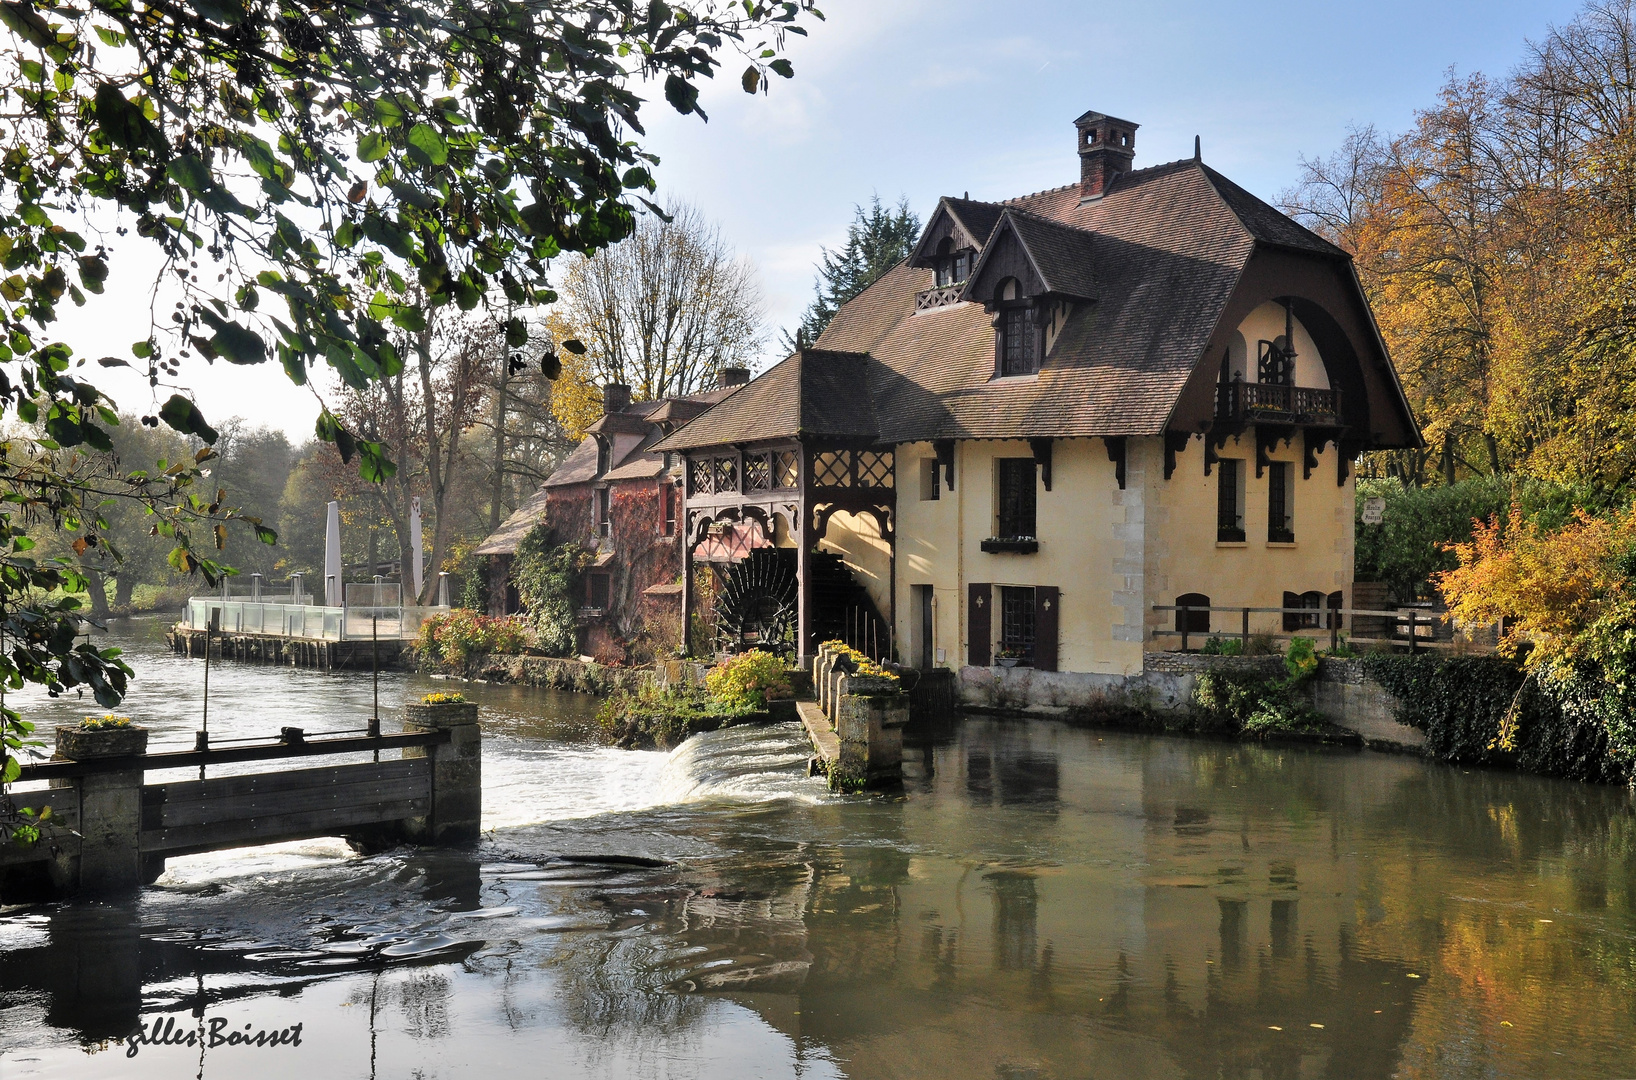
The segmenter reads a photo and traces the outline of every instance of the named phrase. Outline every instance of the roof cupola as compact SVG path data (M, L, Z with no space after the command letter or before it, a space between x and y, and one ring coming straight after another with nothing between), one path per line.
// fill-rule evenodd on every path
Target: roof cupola
M1079 155L1081 160L1081 195L1084 200L1100 198L1118 175L1131 171L1134 154L1134 139L1138 124L1116 118L1091 110L1075 120Z

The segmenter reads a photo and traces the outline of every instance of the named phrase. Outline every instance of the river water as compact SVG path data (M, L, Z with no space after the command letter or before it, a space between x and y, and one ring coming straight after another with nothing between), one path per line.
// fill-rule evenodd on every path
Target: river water
M694 738L671 754L617 751L594 744L590 698L474 685L485 727L485 839L476 852L403 851L361 858L335 840L179 859L133 903L76 903L0 912L0 1077L564 1077L1139 1078L1636 1077L1636 818L1629 792L1387 756L1118 734L1054 724L957 717L911 732L907 786L895 797L834 797L805 775L806 745L793 727L730 730ZM228 664L211 666L211 729L215 736L360 727L370 708L370 677ZM124 711L155 728L154 748L192 745L204 664L168 655L152 619L116 625L138 668ZM382 713L443 682L395 673L381 678ZM43 728L88 712L85 702L27 702ZM280 1046L232 1045L229 1033L284 1032ZM168 1046L121 1041L139 1023L167 1032Z

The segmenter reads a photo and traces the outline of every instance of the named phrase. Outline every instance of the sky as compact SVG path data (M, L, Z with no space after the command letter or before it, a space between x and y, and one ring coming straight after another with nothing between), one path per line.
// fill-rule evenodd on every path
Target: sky
M1073 119L1091 108L1137 123L1136 168L1191 156L1196 134L1206 162L1269 202L1298 178L1300 158L1328 155L1353 124L1402 131L1434 99L1450 72L1503 75L1526 56L1529 42L1571 19L1581 4L1567 0L1375 0L1371 2L1146 0L1137 4L1042 0L819 0L827 19L790 46L796 76L752 98L738 86L742 63L728 62L699 100L710 121L678 116L659 97L643 113L648 149L660 155L658 199L691 201L719 225L725 240L758 268L769 327L763 365L776 359L779 328L793 326L812 295L813 269L822 248L841 244L854 207L876 195L891 203L905 196L924 222L941 194L1004 199L1078 180ZM290 385L276 364L239 369L193 361L180 378L212 421L234 415L306 440L320 409L315 392ZM104 296L66 316L62 335L80 356L126 355L130 342L144 337L153 266L127 238ZM134 373L100 372L99 382L124 409L147 411L150 391Z

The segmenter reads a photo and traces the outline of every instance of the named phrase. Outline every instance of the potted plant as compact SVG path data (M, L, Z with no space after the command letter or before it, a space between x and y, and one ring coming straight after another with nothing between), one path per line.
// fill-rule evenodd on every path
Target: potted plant
M56 727L56 753L58 757L79 760L140 755L145 754L150 730L133 724L130 718L109 713L99 717L87 716L77 725Z
M998 666L1005 668L1014 668L1025 658L1022 652L1008 648L1001 648L995 654L995 661Z
M448 692L434 692L423 695L418 702L411 702L405 705L405 719L407 723L424 728L434 729L452 724L477 722L478 704L469 701L458 691Z

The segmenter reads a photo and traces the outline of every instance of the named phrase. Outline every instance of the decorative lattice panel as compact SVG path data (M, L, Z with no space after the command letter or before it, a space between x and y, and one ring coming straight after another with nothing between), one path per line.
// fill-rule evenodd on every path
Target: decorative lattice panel
M866 451L858 453L857 460L859 485L868 488L893 488L893 455L891 451L876 452Z
M768 455L754 455L744 458L744 488L746 492L759 492L771 490L771 467Z
M738 491L738 463L736 458L730 457L717 457L715 461L714 473L715 491L719 493Z
M850 472L850 452L822 452L815 457L813 465L814 483L820 487L851 487Z
M774 468L776 487L783 489L792 489L797 487L799 483L799 459L796 451L779 451L774 456Z
M689 465L689 494L707 494L711 492L711 478L712 464L710 458L690 460Z

